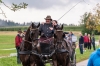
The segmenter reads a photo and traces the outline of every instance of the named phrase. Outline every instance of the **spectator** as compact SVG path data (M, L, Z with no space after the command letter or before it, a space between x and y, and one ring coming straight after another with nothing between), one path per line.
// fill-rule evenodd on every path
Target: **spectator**
M88 49L89 50L91 50L91 37L89 33L88 36L89 40L88 38L88 45L87 43Z
M93 47L94 51L96 49L95 46L95 38L93 34L92 36L92 40L91 38Z
M80 34L79 41L79 45L80 53L83 54L83 47L84 39L82 35L83 34Z
M98 49L91 54L88 62L87 66L100 66L100 48Z
M22 35L22 39L25 40L26 30L24 30Z
M88 39L87 33L85 33L84 40L84 51L86 51L87 46L89 38Z
M21 35L22 31L20 30L19 29L17 36L15 38L15 45L17 52L17 63L20 64L21 62L19 56L20 45L22 41L22 39Z
M100 36L99 38L99 49L100 47Z

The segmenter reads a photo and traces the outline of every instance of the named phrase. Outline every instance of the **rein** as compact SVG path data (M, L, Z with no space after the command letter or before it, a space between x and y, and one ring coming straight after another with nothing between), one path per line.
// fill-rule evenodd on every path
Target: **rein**
M50 38L45 39L47 40L39 41L40 42L44 42L48 40L50 41L51 38L54 38L52 37Z
M26 40L24 40L24 41L29 43L32 44L33 42ZM38 38L37 38L32 41L38 40Z

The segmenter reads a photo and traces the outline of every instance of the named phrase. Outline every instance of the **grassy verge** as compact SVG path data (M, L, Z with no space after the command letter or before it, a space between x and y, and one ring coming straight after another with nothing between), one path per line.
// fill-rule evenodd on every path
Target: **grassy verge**
M14 50L1 50L3 49L7 49L16 47L15 46L14 42L15 44L14 40L16 35L16 32L0 32L0 56L7 56L11 53L15 53L16 52L15 48ZM17 65L16 61L16 57L11 57L7 58L0 58L0 66L20 66L18 65ZM93 50L89 51L91 50L87 50L86 53L85 51L83 55L80 54L79 49L76 49L76 58L77 62L78 62L88 59L91 53L92 51L93 53ZM95 36L96 40L98 40L99 36ZM79 33L77 31L75 32L78 37L78 35ZM48 64L47 66L49 66Z
M0 58L0 66L20 66L22 65L18 65L16 62L16 57L10 57L6 58ZM94 50L87 50L86 53L85 51L83 55L81 54L80 53L79 49L76 49L76 61L78 62L88 59L90 55L93 51ZM46 66L50 66L48 63ZM9 63L8 64L8 62L9 62Z

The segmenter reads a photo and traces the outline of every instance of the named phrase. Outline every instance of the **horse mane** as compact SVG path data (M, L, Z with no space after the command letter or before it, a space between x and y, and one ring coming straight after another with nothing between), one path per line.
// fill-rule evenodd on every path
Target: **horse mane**
M30 31L31 28L35 28L35 27L34 23L32 23L27 30L25 37L25 40L29 40L29 38L30 36L29 37Z
M30 39L29 38L30 31L30 27L29 27L26 32L25 39L26 40Z

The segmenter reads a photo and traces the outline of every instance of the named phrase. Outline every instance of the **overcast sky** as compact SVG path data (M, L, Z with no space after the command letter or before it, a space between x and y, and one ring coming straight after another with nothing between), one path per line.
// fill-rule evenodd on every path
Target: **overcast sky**
M81 0L3 0L6 4L10 6L12 2L13 3L19 4L20 2L24 2L28 4L28 8L26 9L22 9L18 11L14 12L10 10L1 4L2 5L0 5L6 14L7 18L6 18L2 15L0 15L0 19L10 20L14 20L13 21L22 23L25 22L34 21L38 22L38 21L42 22L46 21L44 19L47 15L51 15L52 19L57 20L66 12L75 5L79 2L81 2L76 6L69 12L60 20L57 22L61 23L72 24L70 23L77 24L78 24L80 20L80 16L82 16L85 12L89 12L93 10L92 9L96 6L96 4L100 2L100 0L83 0L85 1ZM0 12L1 14L1 10Z

